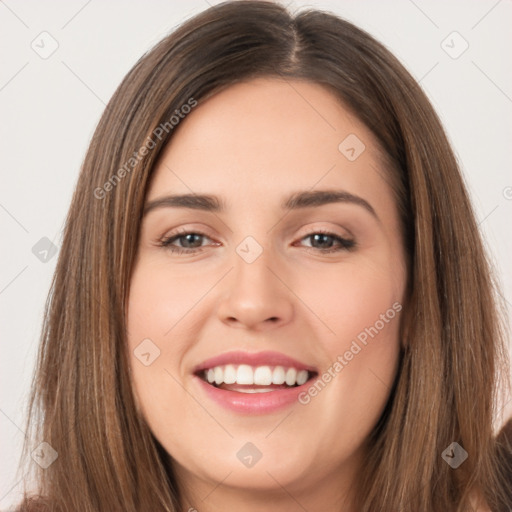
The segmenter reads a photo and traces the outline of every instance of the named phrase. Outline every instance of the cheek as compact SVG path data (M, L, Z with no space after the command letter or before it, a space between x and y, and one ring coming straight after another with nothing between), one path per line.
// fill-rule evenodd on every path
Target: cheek
M384 271L384 266L370 265L348 265L339 267L339 272L330 272L321 279L315 279L316 284L323 282L323 286L311 286L305 280L302 284L305 302L316 305L315 313L322 319L330 331L323 327L322 344L327 363L321 370L319 381L311 387L301 399L304 406L310 408L310 417L316 418L316 422L330 432L325 432L325 439L335 440L336 450L348 453L349 447L361 444L370 433L381 415L390 394L399 363L400 349L399 331L403 289L400 279L402 274L396 270ZM327 453L335 447L327 445L323 447ZM344 436L337 435L341 424Z
M149 414L144 415L150 420L158 410L157 416L171 414L166 410L169 400L161 400L155 390L160 390L163 396L172 396L174 381L169 374L179 376L179 369L170 362L180 360L179 354L186 348L181 346L179 337L174 337L172 346L166 341L172 338L175 327L191 308L192 296L188 300L177 279L170 280L158 265L136 265L132 276L127 307L127 325L129 358L132 382L138 407Z
M301 290L300 294L306 304L311 305L311 309L316 317L321 320L323 325L318 332L326 350L332 358L350 348L351 341L358 339L363 343L369 339L380 339L379 350L383 351L388 344L386 340L397 340L399 329L399 313L402 308L404 273L395 268L388 266L389 270L385 270L385 265L376 265L359 262L355 263L340 264L334 271L332 267L314 271L311 275L316 275L314 280L304 275L297 284L297 289Z
M137 266L132 276L127 312L128 326L128 345L132 388L137 408L153 432L166 448L174 452L177 448L172 441L176 439L183 439L183 424L192 431L191 425L201 425L204 415L194 401L184 392L181 383L184 377L180 363L189 347L187 340L195 337L191 329L196 329L197 325L187 322L187 314L193 312L193 307L203 292L195 291L190 278L171 274L159 265L150 264ZM188 328L187 335L183 335L183 326Z
M211 277L205 276L192 275L178 271L170 271L169 266L150 263L136 267L131 280L129 301L127 314L129 337L131 344L136 343L141 336L163 341L170 338L183 320L192 312L199 299L211 285ZM173 340L173 346L179 351L179 338Z

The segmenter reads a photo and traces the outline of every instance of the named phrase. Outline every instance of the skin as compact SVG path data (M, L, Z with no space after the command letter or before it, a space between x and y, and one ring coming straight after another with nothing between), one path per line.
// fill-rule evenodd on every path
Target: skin
M153 433L169 454L184 497L183 510L193 507L202 512L233 510L255 511L351 510L366 440L385 407L397 369L400 347L398 314L306 405L296 403L272 414L248 415L232 412L209 400L192 373L192 368L209 358L230 350L279 351L326 372L360 334L396 303L403 304L407 274L397 209L380 149L371 132L322 86L308 82L261 78L229 87L196 107L180 124L157 165L147 195L147 202L171 194L213 194L222 198L227 208L224 214L170 206L151 210L142 221L137 259L132 276L128 308L129 353L148 337L160 350L160 356L148 367L131 357L132 382L138 406ZM377 216L356 203L334 203L285 212L279 205L294 191L342 189L369 202ZM205 233L191 244L183 237L172 242L179 249L202 246L197 254L173 253L158 242L178 232ZM325 254L321 249L338 246L336 239L314 240L319 228L356 241L354 249ZM348 134L355 134L367 147L355 161L349 161L338 147ZM264 248L262 254L250 265L235 250L250 235ZM247 469L235 455L249 441L263 454L257 464Z

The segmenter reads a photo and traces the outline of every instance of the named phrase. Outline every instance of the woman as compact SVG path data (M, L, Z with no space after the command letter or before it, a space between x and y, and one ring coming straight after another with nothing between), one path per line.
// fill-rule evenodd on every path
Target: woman
M37 496L27 498L19 510L150 511L271 510L416 511L509 510L512 505L510 436L495 437L492 423L499 410L498 389L506 389L508 371L505 343L483 247L458 167L439 121L421 89L399 62L367 33L332 15L312 10L293 16L274 3L245 1L214 6L184 24L140 60L123 81L105 111L91 143L72 202L46 316L28 424L41 427L27 451L40 458Z

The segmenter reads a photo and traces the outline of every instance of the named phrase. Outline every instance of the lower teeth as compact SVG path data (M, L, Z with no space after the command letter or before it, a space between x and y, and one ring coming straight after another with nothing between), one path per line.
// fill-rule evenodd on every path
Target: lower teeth
M211 383L211 385L219 389L224 389L224 390L240 392L245 393L263 393L275 391L277 390L288 389L295 387L297 387L297 385L290 386L285 384L279 386L271 387L261 387L257 388L253 387L244 387L244 385L227 385L223 384L219 385L215 383Z

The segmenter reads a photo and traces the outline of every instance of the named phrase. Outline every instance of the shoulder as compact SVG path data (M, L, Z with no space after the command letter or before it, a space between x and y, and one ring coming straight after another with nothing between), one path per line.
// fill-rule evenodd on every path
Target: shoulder
M473 511L476 512L491 512L491 509L483 502L478 493L475 493L470 500L470 505Z
M512 417L504 425L496 438L496 448L499 456L503 463L502 466L508 481L512 481Z
M512 418L510 418L504 425L501 429L497 437L497 440L503 444L508 445L509 448L512 448Z
M496 437L496 445L498 456L502 462L501 468L506 472L502 475L506 481L512 482L512 418L510 418L503 426ZM491 512L491 510L485 501L481 493L475 490L471 495L470 500L470 505L475 512Z
M15 508L13 512L48 512L54 509L50 504L50 503L47 499L31 497L24 499L24 501Z

